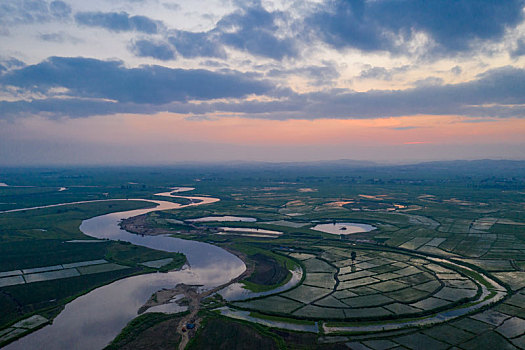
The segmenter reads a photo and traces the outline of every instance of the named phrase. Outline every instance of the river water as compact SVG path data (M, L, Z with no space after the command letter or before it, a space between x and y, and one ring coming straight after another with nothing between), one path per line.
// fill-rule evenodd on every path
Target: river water
M335 223L322 224L318 224L310 229L332 234L347 235L357 233L368 232L377 228L373 226L365 224L351 223Z
M60 314L54 319L53 323L8 345L4 349L100 349L107 345L122 329L130 320L137 316L137 310L147 301L151 294L162 288L172 288L180 283L200 285L207 289L226 283L244 272L246 268L243 262L234 255L218 247L209 244L163 236L140 236L121 230L118 224L122 219L155 211L181 208L185 206L171 202L146 200L159 205L154 208L128 211L108 214L92 218L82 222L80 229L86 235L101 239L120 240L159 250L184 253L191 267L167 273L157 273L128 277L96 289L70 302ZM209 197L183 197L202 201L189 206L203 205L217 201L219 199ZM175 191L158 194L165 196L180 197L171 195Z

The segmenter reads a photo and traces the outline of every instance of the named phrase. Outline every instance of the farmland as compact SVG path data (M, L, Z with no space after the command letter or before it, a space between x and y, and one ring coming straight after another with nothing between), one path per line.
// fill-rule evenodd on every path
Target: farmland
M81 188L66 199L83 200L94 198L154 198L154 194L174 186L195 187L191 195L207 195L222 199L215 203L147 214L134 226L138 234L145 230L217 245L241 257L252 273L237 284L246 290L242 299L219 297L212 303L204 302L198 317L201 323L188 348L220 343L226 329L241 338L253 338L269 347L369 348L378 349L400 346L411 349L426 348L525 348L525 293L525 242L524 175L521 167L500 170L471 167L468 177L459 170L440 173L421 166L401 170L394 167L385 169L269 169L263 174L252 169L180 169L176 172L123 171L113 178L97 172L87 172L85 182L102 184L100 188ZM158 261L178 258L172 254L112 241L91 242L77 229L82 219L109 212L145 207L148 203L117 201L40 209L36 212L14 212L0 215L1 255L0 287L6 334L18 331L15 323L36 313L49 320L65 302L85 291L129 275L153 271ZM41 188L8 188L0 196L4 196L5 210L18 208L29 202L28 196L35 196L37 205L60 203L60 194L46 196ZM140 334L157 334L168 320L161 317L142 326ZM364 229L346 233L343 223L359 223ZM291 282L292 271L300 271L300 278L284 290L279 288ZM315 230L319 225L334 227L334 234ZM59 184L58 178L50 176L47 186ZM61 173L66 187L73 181Z
M97 287L127 276L154 271L138 263L164 258L171 258L176 266L181 266L185 260L180 254L167 253L131 245L124 242L97 241L82 234L78 228L82 219L118 210L134 209L146 206L149 203L131 202L110 202L92 203L0 214L0 223L2 238L0 245L0 302L3 312L0 317L0 324L6 331L0 338L0 343L14 335L11 331L19 329L11 325L30 316L36 314L48 322L73 298Z

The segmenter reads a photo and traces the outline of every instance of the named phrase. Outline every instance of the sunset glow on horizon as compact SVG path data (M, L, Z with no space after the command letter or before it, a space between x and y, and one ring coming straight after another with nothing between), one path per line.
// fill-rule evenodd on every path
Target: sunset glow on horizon
M524 10L522 1L496 2L425 2L424 6L414 1L314 1L297 4L285 1L207 1L199 5L189 2L139 2L122 0L116 3L38 0L24 7L20 1L6 1L0 29L0 161L1 165L84 164L137 164L235 160L298 161L347 158L383 162L494 158L525 159L525 33ZM391 15L403 15L403 24Z

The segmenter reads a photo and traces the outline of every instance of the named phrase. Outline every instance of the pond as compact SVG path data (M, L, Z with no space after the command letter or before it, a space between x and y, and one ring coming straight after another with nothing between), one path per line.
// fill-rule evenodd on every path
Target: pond
M357 233L368 232L376 229L376 227L367 224L353 223L330 223L326 224L318 224L310 229L332 234L345 235Z
M192 219L188 219L184 221L199 223L204 222L255 222L258 220L255 218L250 217L228 216L207 216L209 217L204 217Z

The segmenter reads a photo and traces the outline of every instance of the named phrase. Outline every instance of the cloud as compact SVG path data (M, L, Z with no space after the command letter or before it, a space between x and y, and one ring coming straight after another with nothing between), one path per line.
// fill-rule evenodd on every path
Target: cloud
M337 49L354 48L364 51L379 51L406 52L407 48L403 45L412 39L416 33L425 33L435 44L434 53L452 54L468 50L474 42L481 40L497 40L503 36L507 28L517 26L523 19L523 0L496 1L481 1L463 0L453 1L431 0L424 1L414 0L388 0L376 1L356 0L352 1L338 0L330 0L325 2L311 15L305 21L315 35Z
M296 57L298 53L296 40L279 32L278 23L285 22L285 13L277 11L269 12L256 1L255 3L245 4L239 9L221 18L214 29L204 32L195 32L173 29L166 32L164 23L142 16L131 16L125 12L80 12L75 15L76 22L81 25L104 28L114 32L135 31L147 34L164 34L166 41L173 45L178 53L185 58L206 57L227 58L225 47L229 47L258 56L280 60L287 57ZM157 49L152 48L153 42L140 41L144 49L132 44L132 52L140 56L160 57L149 54ZM163 43L163 60L167 59L167 46ZM158 43L154 45L159 47Z
M13 57L8 57L10 58L0 58L0 74L1 74L6 71L13 69L17 69L22 67L25 66L25 63Z
M167 41L173 46L180 55L186 58L204 57L227 58L225 47L229 47L258 56L280 60L287 57L296 57L298 53L296 40L279 32L278 22L285 22L285 14L278 11L270 12L263 8L259 2L243 6L236 11L223 17L212 30L205 32L195 32L180 30L170 30L164 33ZM135 31L147 34L158 34L166 26L161 22L142 16L131 16L125 12L80 12L75 15L77 23L85 26L100 27L116 32ZM149 56L165 60L169 59L169 47L165 44L155 43L151 41L140 40L131 46L132 52L139 56Z
M35 115L40 115L47 116L51 118L66 117L78 118L87 117L95 115L109 115L119 113L140 113L149 114L157 112L146 105L119 103L95 99L80 99L48 98L39 100L25 101L26 100L12 102L0 101L0 111L5 118L13 117Z
M360 72L359 78L364 79L373 79L386 80L388 81L392 79L392 72L383 67L370 67Z
M287 90L280 90L258 76L226 70L219 73L206 70L193 70L173 69L156 66L144 66L137 68L125 68L120 61L101 61L93 59L52 57L38 64L9 71L0 76L0 84L51 97L41 100L8 102L0 102L0 115L6 117L37 113L52 116L68 115L82 117L98 114L128 113L149 114L164 111L192 116L219 113L251 117L273 119L370 118L422 115L458 115L478 117L525 117L525 70L508 66L487 71L471 81L457 84L425 84L404 90L374 90L359 92L346 89L332 89L302 94ZM244 98L251 94L267 96L264 100ZM61 88L64 92L59 99L50 92Z
M113 100L121 103L154 104L163 104L175 101L200 100L223 98L238 98L251 94L263 94L268 92L274 87L266 81L256 81L248 75L234 71L219 73L201 69L174 69L158 66L142 66L138 68L124 68L122 61L104 61L85 58L51 57L43 62L6 73L0 77L0 84L13 86L31 91L45 94L49 89L63 88L68 89L70 96L80 98L97 98Z
M80 12L75 15L76 22L82 25L94 27L101 27L115 32L134 31L150 34L157 34L162 26L162 23L144 16L131 16L125 12Z
M460 66L457 65L452 68L451 67L451 72L455 75L460 75L462 72L462 70Z
M62 43L69 42L75 44L82 42L83 40L72 36L64 32L56 32L52 33L43 33L39 35L40 40L49 42Z
M220 40L220 34L212 32L192 32L176 30L173 30L168 37L168 41L174 46L180 55L186 58L205 57L226 58L226 53Z
M53 17L58 18L69 18L70 15L72 10L70 6L64 2L63 1L55 0L57 1L52 1L49 5L49 10Z
M152 57L164 61L171 60L175 58L175 52L169 44L161 42L142 39L142 40L133 41L130 45L130 49L136 56L143 57Z
M237 103L214 103L208 107L210 111L219 110L224 112L243 113L247 116L275 119L288 119L303 118L307 119L330 118L374 118L419 115L450 115L508 117L525 117L525 94L525 69L509 67L503 67L498 69L493 69L478 76L475 80L458 84L436 85L423 85L404 90L372 90L365 92L357 92L346 89L333 89L303 94L293 94L286 98L275 101L244 101Z
M175 11L179 11L181 10L181 6L179 4L175 3L163 3L162 6L167 9L170 10Z
M397 74L403 73L409 70L412 66L406 65L396 67L389 69L384 68L386 67L374 67L369 65L365 65L365 69L360 72L359 79L375 79L389 81Z
M245 5L240 9L223 17L212 30L205 32L193 32L177 30L172 30L168 37L169 41L183 57L189 58L198 57L207 57L226 58L225 46L233 48L257 56L281 60L287 57L296 57L298 53L296 40L284 35L278 35L279 27L277 23L285 19L285 15L280 11L269 12L258 3Z
M322 85L330 85L334 79L338 78L340 75L335 65L329 62L325 62L324 61L325 65L314 65L290 69L282 69L276 67L269 70L266 75L270 77L279 77L298 76L307 78L315 85L321 86Z
M423 79L418 80L414 82L414 85L418 87L431 86L437 85L441 85L445 82L444 81L443 79L439 77L430 76Z
M69 18L71 13L71 7L63 1L56 0L51 2L42 0L2 0L0 3L0 24L5 25L27 24L34 23L42 23L57 20L63 20Z
M281 60L285 57L293 57L297 56L298 52L295 41L289 37L278 37L276 33L278 29L277 20L283 20L285 16L282 12L277 11L273 12L269 12L259 5L256 5L248 8L243 8L231 14L224 17L218 22L216 30L221 32L220 38L222 42L228 45L255 55Z
M517 43L516 49L511 52L511 55L514 57L524 56L525 54L525 39L519 39Z
M390 129L395 130L399 130L401 131L406 130L410 130L420 128L416 126L406 126L404 127L394 127Z

